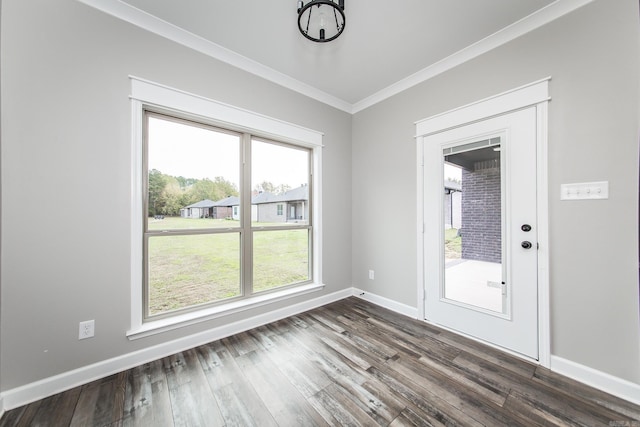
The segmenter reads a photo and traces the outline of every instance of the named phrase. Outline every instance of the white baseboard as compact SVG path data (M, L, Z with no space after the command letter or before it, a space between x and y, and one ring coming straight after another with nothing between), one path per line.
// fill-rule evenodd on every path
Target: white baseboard
M414 319L418 317L418 309L381 296L354 288L348 288L343 290L284 308L259 315L135 352L93 364L6 391L0 394L0 418L6 411L118 372L232 335L349 297L354 296ZM551 360L551 370L636 404L640 404L640 385L613 376L586 366L552 355Z
M368 292L353 287L353 295L367 301L382 307L414 319L418 319L418 309L414 307L400 303L396 301Z
M628 381L560 357L551 355L551 364L550 369L560 374L628 401L640 405L640 384L633 383ZM353 287L353 295L377 305L407 316L414 319L418 318L418 309ZM519 357L523 357L522 356L496 346L491 346ZM438 327L443 327L440 325L434 325ZM478 340L470 336L469 338Z
M0 394L0 413L64 391L113 374L195 347L294 315L349 297L353 294L351 287L343 290L306 301L284 308L276 310L175 340L93 364L8 390Z
M640 384L634 383L603 372L557 356L551 355L551 370L565 376L633 403L640 405Z

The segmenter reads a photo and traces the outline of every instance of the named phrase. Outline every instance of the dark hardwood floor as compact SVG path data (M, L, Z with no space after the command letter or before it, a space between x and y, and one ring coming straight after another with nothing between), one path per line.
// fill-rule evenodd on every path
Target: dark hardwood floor
M0 426L312 426L338 425L361 426L438 426L442 425L485 426L533 426L537 425L626 426L640 427L640 407L586 386L478 343L397 314L354 297L137 367L7 412L0 421Z

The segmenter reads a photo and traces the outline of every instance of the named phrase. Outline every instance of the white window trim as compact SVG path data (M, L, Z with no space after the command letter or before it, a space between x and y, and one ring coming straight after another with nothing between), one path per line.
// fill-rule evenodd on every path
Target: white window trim
M191 325L322 289L322 218L321 213L322 199L322 143L323 133L222 103L140 78L129 76L131 83L131 239L131 326L126 335L131 340L140 338ZM313 227L312 246L313 283L266 294L250 297L231 303L207 308L162 319L143 322L143 256L142 244L143 222L142 213L144 196L142 192L144 175L142 160L143 146L142 132L143 126L143 111L144 107L156 107L198 117L222 126L228 125L235 130L248 132L257 135L310 148L313 156L312 195L314 201L312 205L314 222Z

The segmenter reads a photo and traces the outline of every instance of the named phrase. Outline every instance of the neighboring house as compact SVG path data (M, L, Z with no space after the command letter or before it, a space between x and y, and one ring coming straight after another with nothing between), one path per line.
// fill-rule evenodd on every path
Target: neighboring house
M309 188L307 184L278 195L273 195L272 193L264 192L260 193L252 199L252 220L258 222L304 222L308 221L309 213Z
M239 198L236 196L230 196L226 198L218 201L214 203L212 214L212 218L217 219L225 219L230 218L234 219L239 220L239 214L237 211L237 207L234 211L234 206L238 207L239 203Z
M280 197L272 193L265 191L263 191L252 197L251 217L253 222L286 222L277 220L277 210L276 205Z
M309 215L309 188L307 184L278 195L268 192L260 192L252 198L251 216L253 222L268 222L272 223L285 222L307 222ZM240 217L239 207L240 203L239 197L232 196L215 202L207 199L185 207L181 209L181 218L209 218L220 219L231 218L238 221Z
M462 220L462 208L461 204L462 200L462 184L454 181L445 180L444 185L444 223L445 229L455 228L456 229L460 229Z
M208 199L203 200L180 209L180 216L184 218L203 218L224 219L228 218L239 219L236 211L235 215L233 207L239 205L239 198L235 196L231 196L215 202Z
M309 215L309 188L307 184L302 186L288 191L281 196L284 203L286 203L285 210L286 222L304 222L308 221Z
M213 208L216 203L208 199L206 199L199 202L189 205L185 207L180 209L180 216L184 218L207 218L213 216Z

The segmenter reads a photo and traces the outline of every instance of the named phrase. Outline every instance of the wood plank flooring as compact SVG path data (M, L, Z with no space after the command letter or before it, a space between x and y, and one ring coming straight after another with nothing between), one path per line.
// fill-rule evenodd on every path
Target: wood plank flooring
M349 298L326 306L143 365L7 412L0 421L0 426L326 426L563 426L621 426L640 427L640 407L473 341L405 317L355 298Z

